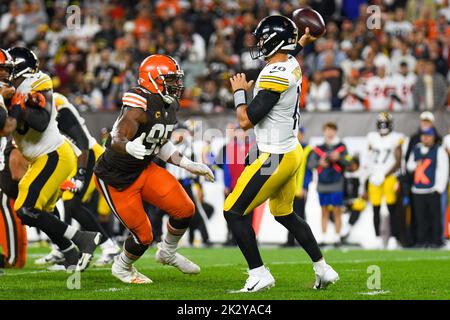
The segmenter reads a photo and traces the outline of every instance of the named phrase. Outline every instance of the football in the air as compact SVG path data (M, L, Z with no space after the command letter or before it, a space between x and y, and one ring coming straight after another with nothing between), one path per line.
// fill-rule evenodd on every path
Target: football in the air
M317 37L323 34L325 30L325 23L323 18L320 13L310 8L304 7L306 8L300 8L294 11L292 15L292 19L297 26L299 31L299 38L305 33L305 28L309 26L310 33L312 36Z

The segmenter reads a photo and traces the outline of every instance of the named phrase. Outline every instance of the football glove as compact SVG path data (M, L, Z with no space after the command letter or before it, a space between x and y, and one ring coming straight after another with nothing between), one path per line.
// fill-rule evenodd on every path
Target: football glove
M179 166L196 175L204 176L208 181L213 182L214 182L214 175L210 168L205 164L197 162L194 162L185 157L183 157L180 162Z
M146 148L143 143L146 135L147 134L143 133L140 136L132 141L130 141L126 144L125 148L127 153L136 158L140 160L143 160L145 156L150 155L151 151L147 149Z

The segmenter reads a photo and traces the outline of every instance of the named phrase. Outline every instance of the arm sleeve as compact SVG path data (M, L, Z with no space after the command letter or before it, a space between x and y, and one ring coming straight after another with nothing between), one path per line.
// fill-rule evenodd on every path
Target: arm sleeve
M295 57L296 56L303 50L303 46L301 46L298 42L296 46L296 47L291 53L291 55Z
M46 109L42 108L36 109L38 108L27 107L23 113L23 119L30 127L39 132L44 132L47 128L49 124L50 120L50 115L49 113Z
M260 90L253 100L251 102L248 107L247 112L248 117L252 124L255 125L261 121L272 109L278 101L280 97L280 93L268 90Z
M170 157L177 151L178 151L177 147L175 147L171 141L167 141L160 149L157 155L157 157L165 162L167 162ZM179 166L180 165L174 164L175 165Z
M86 134L81 126L79 122L71 111L66 108L62 108L64 109L60 109L58 116L58 127L61 132L72 139L77 147L82 150L86 150L89 149L89 140Z

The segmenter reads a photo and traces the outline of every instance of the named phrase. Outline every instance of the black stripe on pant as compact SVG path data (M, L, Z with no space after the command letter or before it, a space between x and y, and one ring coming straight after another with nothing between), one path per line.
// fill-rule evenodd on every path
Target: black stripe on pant
M47 161L44 167L35 179L30 185L27 192L27 196L24 202L23 207L28 208L34 208L39 196L41 191L51 176L55 171L59 160L59 156L56 150L47 155L48 157Z
M244 189L239 197L235 202L229 211L240 214L244 214L244 213L255 198L260 190L267 181L272 175L278 167L281 162L283 158L284 154L270 154L259 170L253 175L247 183ZM272 161L276 161L275 163L279 165L273 165ZM264 169L264 174L261 173L262 169Z

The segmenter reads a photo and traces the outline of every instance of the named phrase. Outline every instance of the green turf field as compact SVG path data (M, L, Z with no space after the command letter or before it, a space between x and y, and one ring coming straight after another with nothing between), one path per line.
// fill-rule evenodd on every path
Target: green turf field
M138 269L152 279L155 283L147 285L126 285L112 277L109 268L91 268L81 274L79 283L82 288L70 290L66 287L69 274L64 272L47 272L44 267L38 267L33 264L33 260L49 252L48 248L30 248L28 264L24 270L6 270L4 275L0 275L0 299L185 299L416 299L450 299L450 251L440 250L369 251L357 250L330 250L325 252L326 259L340 275L341 280L336 284L323 291L313 291L314 274L307 255L299 249L284 249L272 248L262 249L263 258L276 279L276 286L268 291L251 294L233 294L227 292L241 288L246 278L244 261L239 251L233 248L189 249L179 250L201 266L202 272L196 276L187 276L173 268L159 265L152 259L156 249L151 249L137 264ZM368 267L372 265L379 266L381 275L381 288L368 289L367 284L369 274ZM69 282L76 285L76 278L71 277Z

